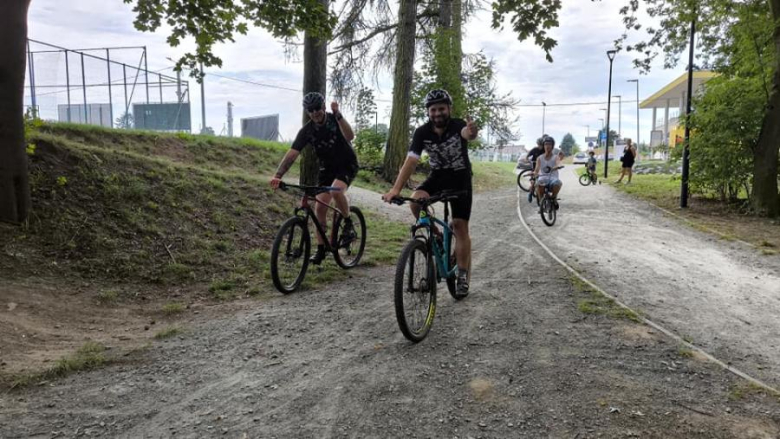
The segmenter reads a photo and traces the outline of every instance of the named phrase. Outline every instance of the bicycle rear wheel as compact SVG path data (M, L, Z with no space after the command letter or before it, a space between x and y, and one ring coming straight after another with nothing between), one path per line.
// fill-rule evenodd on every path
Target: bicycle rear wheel
M584 186L586 186L590 185L592 181L591 177L587 174L584 174L579 177L579 183Z
M334 226L336 231L337 241L335 245L334 259L340 267L346 269L354 267L358 264L364 252L366 241L366 223L363 215L359 208L351 205L350 209L353 226L354 231L346 231L344 219L341 214L337 214Z
M296 216L288 219L280 228L277 234L272 247L270 266L272 281L277 290L285 294L293 293L300 285L305 275L309 263L310 249L311 245L310 238L305 219Z
M517 176L517 183L521 190L525 192L529 192L531 184L531 177L533 174L533 170L524 170Z
M397 264L395 279L394 298L396 315L400 330L407 339L415 343L423 340L429 332L434 320L436 303L436 274L434 264L426 243L420 239L413 239L406 246L402 252Z

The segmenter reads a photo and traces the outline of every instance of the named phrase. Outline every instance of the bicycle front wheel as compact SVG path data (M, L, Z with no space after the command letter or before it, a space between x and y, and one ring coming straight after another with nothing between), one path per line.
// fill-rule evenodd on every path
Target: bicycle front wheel
M543 222L548 226L553 226L556 220L557 214L553 200L546 196L542 202L541 213Z
M584 186L587 186L591 184L591 178L589 175L585 174L584 174L579 177L579 183Z
M433 323L436 304L436 275L434 263L425 242L419 239L413 239L406 246L402 252L397 264L395 279L394 298L396 315L400 330L407 339L416 343L425 339Z
M517 179L517 183L521 190L525 192L529 192L531 185L531 178L533 174L533 170L524 170L518 175Z
M289 219L284 223L278 232L273 244L271 255L270 268L273 283L277 290L285 294L293 293L300 285L304 278L308 266L311 246L310 238L305 219L296 216Z
M334 224L337 240L334 246L336 250L334 253L334 258L338 265L345 269L355 267L359 262L364 252L366 241L366 221L360 209L352 205L350 209L353 227L353 230L345 230L345 222L341 214L337 214Z

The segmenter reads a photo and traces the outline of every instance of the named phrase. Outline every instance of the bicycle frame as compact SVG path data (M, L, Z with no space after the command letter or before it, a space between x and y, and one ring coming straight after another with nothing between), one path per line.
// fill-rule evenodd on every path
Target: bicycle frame
M335 229L335 221L340 214L339 210L321 201L315 197L308 194L304 194L301 199L301 202L299 206L295 208L295 215L303 217L307 222L311 219L315 226L317 233L324 238L327 251L332 252L337 248L336 242L337 238L337 232ZM327 238L327 234L323 226L319 221L314 210L311 205L312 200L316 203L323 205L333 211L333 219L330 239Z
M449 267L449 261L447 257L450 253L452 230L446 222L432 216L426 208L420 210L420 214L416 223L411 229L411 234L413 239L418 239L420 235L415 235L416 231L420 229L426 229L429 237L434 235L433 229L434 225L440 225L443 231L443 240L441 249L435 239L431 240L423 236L432 252L437 269L438 282L443 278L448 278L455 273L456 267ZM445 202L445 221L448 216L448 204Z

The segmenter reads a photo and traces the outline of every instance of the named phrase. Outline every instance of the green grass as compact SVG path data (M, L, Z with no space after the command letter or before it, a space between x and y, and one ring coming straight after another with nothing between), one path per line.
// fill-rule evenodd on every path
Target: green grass
M154 338L160 340L170 338L183 333L183 331L180 327L172 326L163 329L154 335Z
M516 185L516 178L514 171L516 164L511 162L472 162L473 176L473 184L475 192L481 192L493 190Z
M733 401L741 400L751 395L760 395L758 394L772 396L780 402L780 393L776 393L768 390L752 382L747 382L734 386L729 394L729 399Z
M391 264L395 264L403 247L408 239L412 216L410 215L410 224L399 223L386 220L371 212L363 212L366 216L367 240L364 257L362 263L366 265Z
M213 280L209 287L209 290L216 299L221 300L228 300L237 297L240 289L247 289L248 284L246 278L243 277L243 273L247 273L247 271L241 270L234 270L234 274L228 278L221 278Z
M570 276L570 282L576 291L585 297L580 298L576 304L580 312L587 314L594 314L605 315L612 318L619 319L624 319L639 323L641 321L637 313L620 306L612 299L605 296L600 292L595 290L576 276Z
M58 360L53 367L38 373L22 375L13 380L11 388L23 387L46 380L62 377L75 372L94 369L108 363L109 361L104 354L106 349L103 345L93 342L88 342L78 349L74 354L66 356Z
M165 315L170 316L182 313L185 309L183 304L179 303L167 303L162 307L162 311Z
M0 242L12 242L42 259L15 267L20 275L31 267L43 267L47 271L67 271L83 277L169 285L193 282L206 282L225 273L252 271L246 254L257 249L269 249L277 225L288 216L297 200L288 194L270 191L262 169L275 167L285 148L236 140L192 137L198 145L183 143L191 137L142 132L115 131L72 125L50 125L33 135L37 151L31 158L31 184L34 214L26 228L0 235ZM46 260L42 257L41 247L46 249ZM270 211L264 206L274 206L276 211Z
M694 354L694 352L692 349L682 346L678 348L678 355L685 358L693 358Z
M115 303L118 299L118 291L111 289L103 290L98 293L97 298L100 303L104 305L110 305Z

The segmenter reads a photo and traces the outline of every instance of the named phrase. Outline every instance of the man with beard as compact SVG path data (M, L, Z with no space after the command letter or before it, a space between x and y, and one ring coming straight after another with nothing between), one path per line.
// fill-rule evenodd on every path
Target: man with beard
M274 189L278 188L282 178L295 161L305 146L310 145L315 150L320 166L318 180L319 186L334 186L341 190L317 195L317 199L323 204L317 204L315 210L319 221L327 231L327 207L333 198L345 219L343 235L348 239L354 239L356 235L350 215L349 202L344 194L356 176L358 169L358 161L350 143L355 136L350 125L339 111L339 106L335 101L331 103L332 114L325 111L325 97L317 92L310 92L304 96L303 105L310 119L298 133L290 149L285 156L270 184ZM324 237L317 233L318 246L316 253L310 258L313 264L320 264L326 256Z
M465 120L450 117L452 100L447 91L436 88L428 93L425 100L429 121L416 129L407 157L391 190L382 197L384 201L389 202L398 195L414 171L423 151L427 152L431 169L429 177L413 191L412 198L418 199L427 198L443 191L467 191L467 194L451 202L454 233L456 237L455 251L458 265L457 294L464 298L468 293L471 244L468 227L472 204L472 175L467 146L469 140L477 139L478 127L469 117ZM416 219L419 214L420 207L412 202L411 209Z

